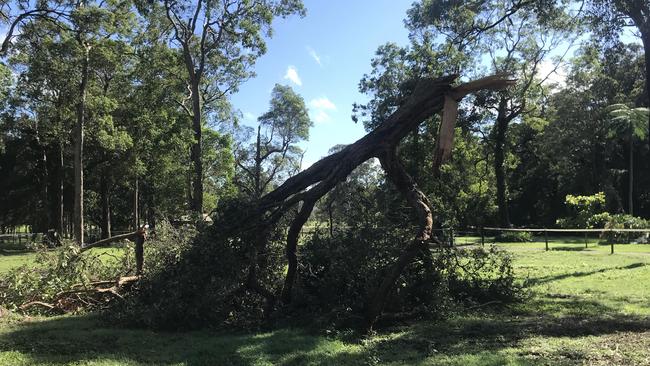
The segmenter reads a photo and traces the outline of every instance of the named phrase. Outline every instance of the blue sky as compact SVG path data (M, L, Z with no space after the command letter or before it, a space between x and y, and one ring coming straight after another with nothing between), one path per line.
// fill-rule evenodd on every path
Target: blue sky
M259 59L255 67L257 77L248 81L241 86L239 92L232 96L231 101L244 115L244 124L254 124L257 117L268 109L271 88L278 83L292 86L305 100L314 124L310 132L310 141L301 145L306 152L303 161L304 168L326 155L332 145L352 143L364 134L363 125L351 122L352 103L368 100L358 90L358 83L364 73L370 72L370 61L378 47L388 41L404 45L408 43L408 34L403 24L406 12L414 0L303 0L308 11L305 18L294 17L276 20L274 24L274 36L267 42L268 52Z

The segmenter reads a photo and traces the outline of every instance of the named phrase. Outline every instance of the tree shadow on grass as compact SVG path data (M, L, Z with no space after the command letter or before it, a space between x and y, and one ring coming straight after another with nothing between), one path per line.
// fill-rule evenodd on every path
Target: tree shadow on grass
M98 318L90 316L67 316L35 321L22 321L0 328L0 364L2 360L2 351L14 351L23 355L29 364L66 365L91 363L95 364L158 365L252 365L256 364L299 365L307 363L318 365L335 365L344 362L351 365L364 363L366 355L362 353L347 352L339 349L341 343L298 329L286 329L257 333L196 331L179 333L155 332L146 330L114 328L102 323Z
M510 362L517 364L582 364L590 355L579 347L561 346L564 339L576 340L585 337L593 336L605 338L623 333L644 335L650 333L650 318L622 314L596 301L587 301L571 296L562 296L561 301L557 299L534 299L524 311L476 314L438 323L416 323L399 337L390 338L378 344L375 351L381 359L397 358L390 353L398 348L402 355L414 356L398 359L405 364L415 364L422 355L445 355L440 361L432 364L447 364L443 361L451 357L471 359L475 356L481 358L475 364L504 364ZM555 338L557 348L540 355L529 344L531 339L540 339L542 345ZM561 316L553 316L553 314L564 314Z
M568 278L576 278L590 276L595 274L607 272L617 270L625 270L634 269L646 266L646 263L638 262L640 263L634 263L626 266L622 266L606 268L590 271L578 272L574 272L557 275L547 276L542 277L533 279L529 279L528 282L531 285L538 285L556 281Z
M589 250L589 248L585 248L584 246L577 247L579 246L573 246L569 247L553 247L549 249L552 251L569 251L573 252Z
M271 331L249 332L202 331L175 333L133 329L114 328L93 316L59 317L35 321L0 322L0 364L3 360L2 352L14 351L22 355L24 364L45 364L54 366L71 364L122 365L280 365L347 365L392 363L401 364L429 364L500 365L509 363L520 364L574 364L588 356L578 348L564 348L540 355L525 346L527 340L537 337L546 339L568 337L573 339L630 332L640 334L650 331L650 319L620 314L596 301L586 301L577 297L565 295L529 300L526 306L519 309L486 310L445 321L422 321L384 326L375 337L367 338L361 335L329 337L300 328L283 328Z

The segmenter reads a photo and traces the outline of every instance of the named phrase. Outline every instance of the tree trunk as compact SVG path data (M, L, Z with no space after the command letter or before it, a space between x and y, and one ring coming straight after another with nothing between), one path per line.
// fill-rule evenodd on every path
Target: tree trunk
M110 194L109 179L106 174L102 174L100 185L101 206L102 210L101 231L101 239L111 238L111 223Z
M60 235L65 235L69 234L65 229L64 222L65 209L64 198L65 170L64 150L61 144L59 147L59 161L57 173L58 187L58 200L57 204L58 210L57 221L58 225L56 228L59 232Z
M136 177L135 179L133 195L133 226L134 230L138 230L140 221L139 214L139 179Z
M63 156L62 147L56 146L51 152L49 163L50 168L49 181L49 222L48 229L54 229L59 235L63 235L63 170Z
M262 193L261 180L262 162L261 153L261 125L259 125L258 128L256 142L255 161L253 182L254 188L253 197L256 201L261 197Z
M503 97L499 103L499 108L495 128L494 151L494 167L496 180L497 200L499 220L500 227L511 227L507 196L507 188L505 168L505 148L507 131L509 122L506 116L506 101Z
M203 212L203 177L202 154L202 149L201 145L202 141L202 122L201 124L202 114L198 80L192 83L192 110L193 114L192 119L192 125L194 136L194 141L191 150L191 158L194 167L194 171L192 183L193 187L193 201L192 210L202 218L201 216Z
M419 223L418 231L414 240L401 254L385 276L375 293L367 308L366 317L366 329L370 330L382 312L389 295L394 288L395 283L407 265L411 263L417 254L427 249L428 243L432 236L433 218L428 199L404 168L397 154L396 147L392 147L387 151L385 156L380 157L380 162L389 180L393 183L417 214Z
M302 228L308 219L314 207L315 200L304 201L303 206L302 206L290 227L287 236L286 254L288 265L287 272L282 292L282 301L288 304L291 300L292 290L297 274L297 268L298 264L297 257L297 247L299 235Z
M79 101L77 107L77 122L75 128L75 144L74 159L75 181L74 210L74 233L77 244L82 245L84 241L84 209L83 202L84 198L83 175L83 156L84 134L86 94L89 74L88 70L89 66L89 47L83 44L84 50L84 56L82 60L81 81L79 88Z
M633 139L632 130L630 127L629 144L629 175L628 180L629 178L628 187L628 211L629 215L634 216L633 203L633 186L634 168L633 163L634 165L633 152Z
M644 48L645 79L645 89L647 98L645 102L646 106L650 109L650 24L637 24L641 34L641 37ZM648 129L647 140L648 146L650 149L650 112L648 115ZM650 159L648 159L648 170L650 170ZM632 172L632 166L629 171ZM630 154L630 158L632 158L632 154ZM648 13L647 16L650 16Z

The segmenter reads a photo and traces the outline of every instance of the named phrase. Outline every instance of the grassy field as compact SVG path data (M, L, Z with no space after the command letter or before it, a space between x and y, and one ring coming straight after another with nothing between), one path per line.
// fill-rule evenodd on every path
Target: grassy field
M252 333L218 332L159 333L143 330L113 328L92 317L23 318L13 315L0 318L0 365L328 365L643 365L650 365L650 245L616 245L617 254L609 255L609 246L599 246L593 241L587 249L578 239L553 240L549 252L544 251L544 243L498 244L513 254L516 273L529 284L531 298L521 304L504 308L483 307L465 315L442 322L423 321L387 327L369 338L352 334L289 328Z

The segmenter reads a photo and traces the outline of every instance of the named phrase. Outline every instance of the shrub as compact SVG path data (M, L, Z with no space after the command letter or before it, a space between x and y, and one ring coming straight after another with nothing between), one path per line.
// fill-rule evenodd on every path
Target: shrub
M261 296L242 287L247 278L251 251L255 238L256 230L243 230L225 236L223 224L217 223L198 231L194 230L187 232L171 228L165 233L157 233L156 238L147 244L156 261L152 267L147 264L149 260L145 256L147 270L136 288L121 306L115 308L112 313L116 320L133 325L167 329L186 329L232 325L243 328L258 326L264 319L270 309L265 308L266 303ZM282 240L285 226L281 225L273 232L269 233L269 241L257 274L259 282L276 292L281 285L284 272L284 245ZM240 210L246 209L244 205L229 208L230 220L241 223L249 221L244 218L246 213Z
M650 222L644 219L626 214L618 214L614 215L611 215L608 222L604 226L605 229L646 229L650 228ZM609 231L604 231L602 236L609 243L614 243L629 242L631 238L637 238L636 242L647 242L647 236L636 233Z
M606 198L604 192L599 192L593 195L577 196L571 195L567 195L565 199L565 204L570 212L569 217L563 218L557 220L557 225L564 228L587 228L589 219L596 215L604 212L605 208Z
M301 247L301 267L296 305L311 314L322 314L325 321L360 317L367 301L379 284L386 268L397 258L405 233L398 231L379 233L369 228L365 230L346 231L330 237L323 232L315 232ZM509 301L516 299L521 288L516 284L510 256L494 247L487 250L481 248L469 250L459 250L452 248L442 248L432 253L427 250L402 274L385 308L385 312L400 313L414 313L428 317L443 317L466 304L481 303L494 300Z
M533 237L531 232L524 231L520 231L514 232L506 231L504 232L500 232L495 238L495 242L528 242L532 241Z

